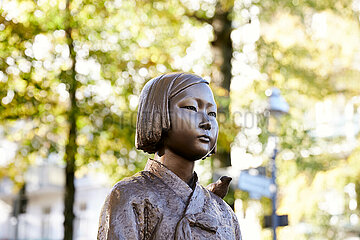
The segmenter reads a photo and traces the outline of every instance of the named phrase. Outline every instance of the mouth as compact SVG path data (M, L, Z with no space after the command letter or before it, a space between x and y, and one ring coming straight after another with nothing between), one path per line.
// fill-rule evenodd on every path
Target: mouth
M209 143L210 141L210 137L206 135L202 135L197 137L199 138L198 139L203 142Z

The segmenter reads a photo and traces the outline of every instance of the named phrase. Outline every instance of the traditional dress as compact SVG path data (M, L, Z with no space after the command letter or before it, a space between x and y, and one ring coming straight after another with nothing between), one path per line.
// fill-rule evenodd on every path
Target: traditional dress
M203 187L196 182L193 189L175 174L157 161L149 159L144 171L138 173L117 183L113 188L106 200L101 213L98 235L98 240L148 240L152 239L165 240L175 239L177 240L204 239L209 240L213 239L234 240L242 239L237 219L231 208L219 197Z

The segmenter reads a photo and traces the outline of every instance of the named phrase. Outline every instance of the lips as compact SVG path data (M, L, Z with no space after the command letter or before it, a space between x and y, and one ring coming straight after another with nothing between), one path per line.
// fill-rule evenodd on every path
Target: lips
M206 135L202 135L198 137L199 140L203 142L208 142L206 143L210 142L210 137Z

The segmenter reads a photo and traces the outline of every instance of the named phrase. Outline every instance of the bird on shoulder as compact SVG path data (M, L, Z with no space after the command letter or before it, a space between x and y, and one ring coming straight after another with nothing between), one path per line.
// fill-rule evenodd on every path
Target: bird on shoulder
M206 188L218 196L223 199L226 195L228 192L230 183L232 179L231 177L225 176L221 176L216 182L209 184Z

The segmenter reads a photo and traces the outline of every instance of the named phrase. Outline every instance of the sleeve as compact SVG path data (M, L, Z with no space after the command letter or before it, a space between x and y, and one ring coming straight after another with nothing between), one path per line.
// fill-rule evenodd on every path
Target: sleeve
M114 187L110 194L107 197L101 211L99 222L98 236L97 239L100 240L122 240L131 239L138 240L139 238L138 223L135 214L129 206L130 200L124 195L126 194L121 194L121 189Z
M237 218L234 212L233 215L233 222L235 226L235 238L238 240L242 240L242 237L239 223Z
M98 235L98 240L125 240L130 239L134 240L145 239L151 239L154 233L162 219L162 215L157 207L152 204L150 200L142 195L127 191L136 189L135 186L123 188L119 187L114 187L114 188L107 198L105 202L100 215Z

